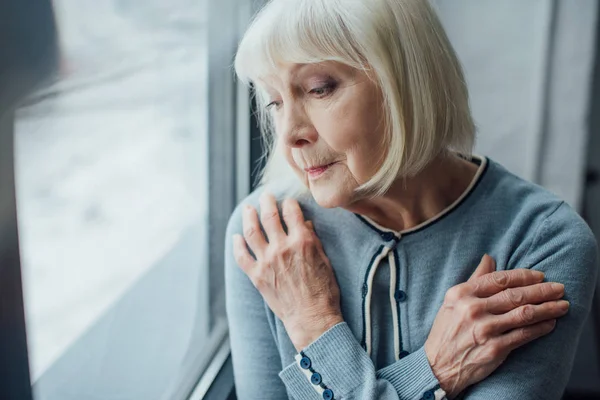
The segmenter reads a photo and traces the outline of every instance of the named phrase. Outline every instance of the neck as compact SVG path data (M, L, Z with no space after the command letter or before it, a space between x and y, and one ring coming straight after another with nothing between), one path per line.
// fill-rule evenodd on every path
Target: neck
M476 175L478 169L476 165L454 155L436 157L423 171L413 177L398 179L383 196L361 199L351 204L347 210L367 217L382 226L395 231L401 231L410 229L436 216L457 200L467 189Z

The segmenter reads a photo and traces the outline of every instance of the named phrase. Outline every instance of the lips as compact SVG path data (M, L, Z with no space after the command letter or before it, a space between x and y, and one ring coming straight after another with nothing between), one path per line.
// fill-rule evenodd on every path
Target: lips
M327 164L319 166L305 168L305 171L309 173L317 173L322 172L335 163L329 163L331 164Z
M306 173L307 172L309 179L313 180L318 178L324 174L329 170L331 166L332 166L337 163L336 162L332 163L319 166L305 168Z

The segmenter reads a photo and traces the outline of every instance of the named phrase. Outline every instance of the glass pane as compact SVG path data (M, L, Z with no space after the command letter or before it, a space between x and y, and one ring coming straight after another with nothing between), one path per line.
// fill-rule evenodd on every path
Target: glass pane
M38 399L160 399L186 371L187 361L205 349L197 345L208 332L206 237L205 231L207 178L206 97L207 86L206 33L206 0L137 1L129 0L53 0L60 39L60 68L56 81L35 95L18 112L16 126L16 172L19 224L32 381Z

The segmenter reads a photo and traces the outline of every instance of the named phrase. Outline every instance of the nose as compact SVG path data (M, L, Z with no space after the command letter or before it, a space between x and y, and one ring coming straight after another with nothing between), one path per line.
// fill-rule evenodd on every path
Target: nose
M304 108L300 102L295 102L291 105L289 101L286 108L284 105L283 120L281 126L280 134L286 146L293 148L300 148L315 142L318 136L317 132Z

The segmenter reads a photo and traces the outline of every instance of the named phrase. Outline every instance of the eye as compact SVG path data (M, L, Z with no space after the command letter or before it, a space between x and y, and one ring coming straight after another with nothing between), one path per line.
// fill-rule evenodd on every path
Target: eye
M314 94L316 97L321 98L325 97L333 92L336 88L336 83L332 82L330 82L324 85L310 90L309 93Z
M277 109L281 106L281 102L279 101L272 101L271 103L267 104L265 108L268 110L269 110L273 107L275 107L275 109Z

